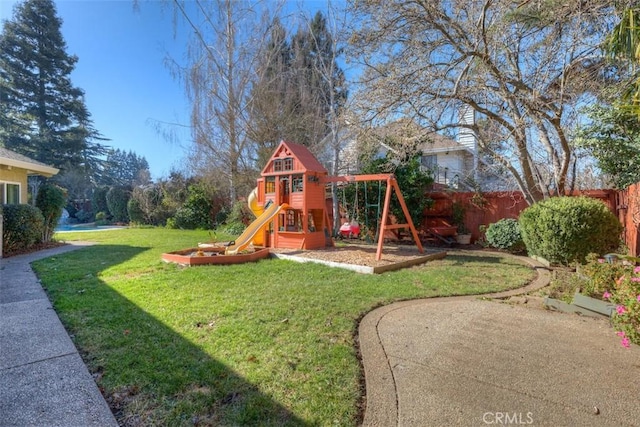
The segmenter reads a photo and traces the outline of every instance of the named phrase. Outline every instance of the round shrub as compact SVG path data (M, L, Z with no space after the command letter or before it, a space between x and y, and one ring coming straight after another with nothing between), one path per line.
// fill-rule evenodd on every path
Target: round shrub
M42 239L45 242L49 242L53 235L55 229L62 214L62 211L66 203L66 198L64 192L60 187L50 184L45 184L40 186L36 198L36 206L41 212L44 218L44 223Z
M128 222L127 204L130 198L130 192L126 188L119 186L115 186L110 188L106 195L106 200L108 209L112 216L114 222Z
M490 246L516 253L525 251L525 246L521 234L518 220L509 218L507 219L502 219L495 223L489 225L486 231L485 236L487 242Z
M551 262L566 265L575 262L583 263L589 253L595 253L600 255L614 251L619 247L622 227L615 215L600 201L582 196L580 197L556 197L539 202L527 208L520 214L519 223L523 240L529 254L544 258Z
M140 203L137 199L132 197L127 204L127 210L129 218L132 223L139 224L145 224L145 218L143 210L141 208Z
M3 253L10 254L10 253L25 250L37 243L41 242L44 224L44 218L39 209L30 205L3 205Z
M207 197L203 188L197 185L189 186L189 194L187 199L182 207L178 208L173 218L170 228L191 229L211 229L213 224L211 216L212 204L209 198Z

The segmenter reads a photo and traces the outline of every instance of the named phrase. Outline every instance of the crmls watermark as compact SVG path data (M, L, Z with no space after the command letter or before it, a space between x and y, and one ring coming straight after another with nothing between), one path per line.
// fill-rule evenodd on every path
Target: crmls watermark
M524 413L520 412L487 412L483 414L482 420L485 424L492 425L528 425L533 424L533 413L529 412Z

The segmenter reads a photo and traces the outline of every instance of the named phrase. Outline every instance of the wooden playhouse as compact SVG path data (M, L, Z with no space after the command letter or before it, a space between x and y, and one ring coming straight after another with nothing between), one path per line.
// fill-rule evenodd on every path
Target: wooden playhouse
M297 249L313 249L322 248L332 244L329 227L325 193L325 182L328 172L305 146L290 142L282 141L271 156L257 181L257 195L255 203L257 209L252 208L256 214L274 204L281 208L271 223L258 232L263 236L256 236L255 241L262 241L266 247Z

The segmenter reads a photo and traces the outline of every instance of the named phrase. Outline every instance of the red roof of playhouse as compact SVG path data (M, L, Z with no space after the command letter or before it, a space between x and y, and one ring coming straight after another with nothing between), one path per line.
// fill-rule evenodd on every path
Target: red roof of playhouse
M262 174L265 174L271 163L275 159L290 157L294 157L298 162L300 167L297 171L328 173L326 169L309 150L306 146L291 142L281 141L279 145L274 152L269 161L262 171Z

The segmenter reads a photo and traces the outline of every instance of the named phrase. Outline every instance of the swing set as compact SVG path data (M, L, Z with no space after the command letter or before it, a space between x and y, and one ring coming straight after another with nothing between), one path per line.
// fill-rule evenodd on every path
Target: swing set
M327 176L322 180L326 183L332 183L345 182L352 183L365 182L365 208L377 207L377 213L378 225L376 228L376 237L377 243L376 260L381 260L385 232L400 229L409 229L416 245L420 253L425 253L422 245L395 177L393 174L366 174L362 175L334 176L334 177ZM382 213L381 217L379 213L380 207L381 185L378 186L379 194L378 200L376 204L369 204L367 198L366 183L371 181L386 182L386 191ZM390 217L390 208L391 196L394 191L400 204L407 223L401 223L391 224ZM357 203L357 186L356 188L356 200L354 203L354 209ZM366 225L368 228L368 215L365 216ZM351 220L355 219L356 209Z

